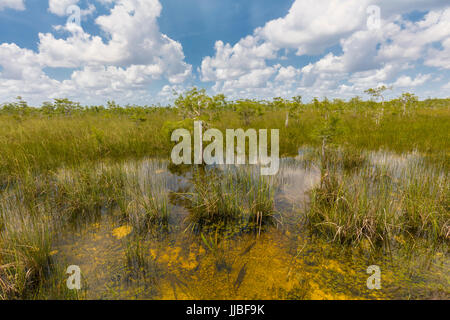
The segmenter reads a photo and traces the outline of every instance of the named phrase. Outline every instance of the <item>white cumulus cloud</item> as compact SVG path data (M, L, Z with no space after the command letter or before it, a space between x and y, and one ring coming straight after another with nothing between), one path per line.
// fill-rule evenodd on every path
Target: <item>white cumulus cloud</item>
M417 87L426 83L430 75L417 74L415 78L397 77L405 70L413 70L423 65L450 70L450 3L446 0L414 0L408 1L374 0L296 0L286 16L270 21L233 45L219 41L215 43L215 56L204 58L200 69L202 80L215 82L214 89L237 93L242 91L244 81L249 83L248 88L257 87L255 95L266 89L270 91L277 85L286 92L295 92L308 95L323 95L361 94L365 89L382 84ZM263 77L264 81L254 81L254 74L262 74L262 70L274 70L278 61L286 60L286 51L300 56L317 57L316 61L303 65L291 65L280 68L269 77ZM380 6L379 28L369 28L368 23L370 12L368 8L373 5ZM429 10L424 17L414 22L403 15L417 10Z
M25 10L25 5L24 0L1 0L0 3L0 11L1 11L7 8L18 10Z
M98 16L95 21L102 30L104 37L89 34L73 22L63 26L55 26L56 33L39 33L38 51L23 49L14 44L0 44L0 82L1 86L0 99L4 101L20 94L35 101L47 100L56 97L66 96L87 101L92 98L96 101L111 99L118 97L124 99L134 94L142 99L149 97L149 86L154 80L165 79L172 84L180 84L192 75L192 66L184 62L185 58L181 44L160 32L157 20L161 12L161 5L158 0L118 0L109 2L113 5L108 14ZM69 79L61 81L49 78L44 71L46 67L75 69ZM77 1L49 1L49 8L53 13L63 15L67 6L78 2Z
M80 1L78 0L49 0L49 8L48 8L50 12L55 14L59 16L63 16L67 15L67 10L71 5L75 5Z

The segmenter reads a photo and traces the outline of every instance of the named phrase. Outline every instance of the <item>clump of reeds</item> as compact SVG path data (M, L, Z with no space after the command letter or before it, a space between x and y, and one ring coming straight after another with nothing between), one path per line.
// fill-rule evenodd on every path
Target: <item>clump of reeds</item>
M127 175L126 185L124 189L124 202L121 207L123 212L135 231L141 234L150 232L155 229L167 229L171 211L171 205L169 199L169 190L167 184L167 167L165 162L155 161L147 161L140 165L136 164L132 165L129 169Z
M311 193L311 202L306 215L307 221L312 230L334 241L350 244L357 244L365 239L374 246L389 243L397 235L403 235L409 237L413 240L423 238L433 242L449 240L449 200L448 173L440 172L424 166L422 160L416 160L401 166L379 166L371 164L365 165L361 170L354 172L348 172L329 167L322 171L321 185L313 189Z
M448 174L432 172L427 172L420 168L414 168L404 179L404 185L401 189L400 193L402 204L402 215L404 222L404 227L405 231L418 237L422 237L436 241L442 240L446 241L450 240L450 187Z
M187 197L190 211L188 219L191 227L197 229L221 226L225 227L234 224L236 225L243 224L248 226L257 222L260 226L270 223L275 211L274 208L274 195L275 187L274 182L267 179L248 169L240 168L233 170L229 168L222 170L215 168L213 169L200 169L194 172L192 180L192 192L185 195Z
M33 293L37 291L43 284L44 280L51 277L53 270L51 252L51 233L50 226L45 223L51 221L44 212L40 210L34 213L29 212L25 206L11 206L11 199L3 199L0 209L0 214L5 223L5 227L0 234L0 298L5 299L24 299L31 298Z
M237 195L243 195L244 191L241 186L234 183L231 175L221 177L218 173L211 171L209 174L202 170L198 170L193 174L192 183L193 188L192 193L187 194L190 210L189 221L199 226L199 227L218 224L227 224L238 220L243 212L243 208L241 205L241 198Z
M310 151L305 158L306 161L319 161L322 168L329 168L335 170L339 170L352 171L364 168L368 163L369 159L365 151L347 146L343 147L327 146L323 153L319 152L318 150Z
M358 149L352 148L348 148L348 147L340 150L340 155L342 160L342 166L344 170L353 170L362 168L368 162L365 152L362 151Z
M389 184L375 185L371 185L368 180L360 179L352 179L346 176L337 176L335 172L328 172L329 176L325 178L320 187L312 190L310 207L307 213L308 224L313 227L313 229L331 240L349 244L358 243L365 239L374 244L382 242L390 236L392 228L396 226L395 217L395 203L389 201L388 195L389 191Z
M54 198L52 199L63 215L68 216L73 220L82 217L89 217L98 212L103 208L109 208L119 202L125 185L125 175L119 166L111 166L102 165L91 167L82 167L75 170L63 170L55 175Z

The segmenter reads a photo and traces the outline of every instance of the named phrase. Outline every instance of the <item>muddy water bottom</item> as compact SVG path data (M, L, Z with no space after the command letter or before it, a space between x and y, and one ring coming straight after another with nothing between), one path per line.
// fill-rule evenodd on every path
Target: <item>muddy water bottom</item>
M182 221L190 213L182 207L174 205L174 218L168 231L141 237L113 211L101 214L95 221L87 222L60 235L56 248L59 263L65 265L78 265L82 272L84 293L87 299L303 299L406 299L413 298L450 299L450 262L447 248L437 248L431 251L417 243L413 249L407 247L373 250L363 244L357 248L345 248L307 235L298 225L298 212L307 206L308 191L320 182L320 174L318 168L301 166L293 159L284 162L279 178L280 187L275 196L275 205L284 221L259 232L220 234L194 234L186 231ZM381 289L370 290L367 285L368 278L367 267L377 265L381 270ZM177 192L179 187L188 184L188 176L167 172L170 192Z
M436 253L431 256L410 257L399 255L394 257L381 253L369 253L362 249L344 249L317 239L304 239L301 235L273 228L260 235L250 234L223 240L211 248L201 239L180 233L170 234L159 239L145 240L135 239L127 226L116 227L107 220L94 223L81 233L72 235L59 246L61 259L67 264L77 265L82 269L84 290L88 299L381 299L385 298L400 299L413 297L449 299L448 258L442 253ZM381 290L369 290L367 286L367 267L374 264L381 267ZM132 266L126 259L129 243L140 246L148 264Z

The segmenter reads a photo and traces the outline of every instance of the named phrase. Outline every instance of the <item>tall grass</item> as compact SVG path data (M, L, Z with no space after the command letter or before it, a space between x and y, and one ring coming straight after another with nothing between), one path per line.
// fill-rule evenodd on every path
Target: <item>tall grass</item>
M188 204L190 211L188 219L191 228L197 230L208 228L225 227L242 223L248 226L258 221L260 225L270 223L275 212L274 203L274 197L276 186L276 181L260 176L257 171L249 168L239 167L234 170L230 168L223 167L223 170L218 168L211 169L198 169L194 172L192 180L192 191L184 195L188 200Z
M171 148L170 133L165 130L183 118L174 109L156 108L139 115L138 121L134 113L127 114L125 107L122 112L107 110L101 112L83 111L70 115L60 115L46 116L38 111L21 116L0 111L0 182L3 184L11 178L25 174L33 174L62 167L83 165L103 159L112 159L117 160L139 158L147 156L158 156L169 157ZM293 116L288 127L284 125L286 113L285 107L275 108L269 104L260 102L260 106L264 112L256 114L249 119L242 119L238 112L233 110L233 103L227 108L214 110L214 116L208 117L208 125L223 130L230 128L252 128L259 129L276 128L280 129L280 152L284 155L296 155L299 147L303 145L316 146L320 143L312 139L315 130L323 122L324 114L337 114L341 120L341 134L335 139L338 145L348 145L348 149L378 150L383 149L402 153L416 150L428 154L443 153L447 158L450 147L448 136L450 125L450 108L446 104L435 107L418 107L412 110L405 116L395 111L394 106L391 112L386 112L378 124L374 122L372 115L378 110L362 103L360 108L351 103L338 105L332 110L310 104L301 106L301 112Z
M53 296L58 297L75 298L76 296L65 287L60 284L55 285L55 277L61 278L62 272L54 262L52 248L53 231L52 218L42 209L36 209L36 212L29 212L25 206L11 205L11 199L2 199L0 216L6 224L0 235L0 299L27 299Z
M155 156L168 154L169 145L165 135L159 130L166 119L162 114L156 114L144 122L137 123L129 118L119 116L111 117L87 114L78 116L45 118L31 116L18 121L9 116L0 116L0 172L4 180L12 176L27 173L34 173L38 171L55 169L64 166L76 166L103 159L126 159L143 157L149 154Z
M125 195L124 202L121 207L127 219L138 233L147 233L156 227L159 229L167 229L171 213L171 205L169 200L168 175L166 162L154 160L152 161L145 161L141 164L135 163L128 169L126 184L124 191Z
M310 206L306 214L307 221L312 230L331 240L349 244L357 244L364 240L368 241L374 246L388 243L397 236L402 235L413 241L422 238L434 243L441 242L448 242L450 238L449 226L450 222L450 214L449 210L450 196L448 171L442 171L424 165L424 159L410 160L404 158L401 166L380 165L369 163L356 172L349 172L329 165L323 176L321 185L312 190Z
M121 217L129 222L136 233L150 232L154 226L167 226L170 210L164 175L156 179L160 170L165 167L161 161L149 161L141 163L111 164L101 163L94 166L81 166L75 170L71 169L64 169L35 176L26 175L5 187L0 197L0 299L26 299L52 296L59 297L78 298L78 293L67 289L63 283L64 271L55 263L52 249L53 241L61 231L73 224L78 225L84 221L96 218L103 211L118 210L122 213Z
M448 172L446 173L427 172L418 168L414 168L406 176L402 177L403 185L400 191L400 195L402 203L402 211L401 215L404 219L404 227L407 232L417 237L422 237L436 241L441 240L450 240L450 184Z

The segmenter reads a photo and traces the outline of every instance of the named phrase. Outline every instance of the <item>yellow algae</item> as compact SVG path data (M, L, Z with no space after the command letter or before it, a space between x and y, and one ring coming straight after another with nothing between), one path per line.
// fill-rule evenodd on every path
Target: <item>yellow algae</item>
M203 255L207 252L206 251L201 245L198 250L199 255Z
M176 256L178 256L180 253L182 249L181 247L173 247L172 250L172 254Z
M97 230L100 229L101 225L100 227L100 223L97 222L92 224L92 228Z
M156 249L152 249L151 256L158 257L156 262L166 267L172 276L167 279L161 279L161 299L317 299L358 299L362 297L354 294L343 286L335 289L336 279L345 277L345 282L356 281L355 272L345 265L341 265L337 260L329 259L323 259L313 266L309 266L303 257L289 254L287 248L280 244L280 239L269 235L261 235L254 245L250 245L256 240L251 237L246 241L224 241L220 243L216 251L206 251L203 257L200 252L205 250L200 246L190 245L187 250L182 250L182 244L171 247L161 248L162 253L158 254ZM364 292L365 282L358 280L355 284L359 284ZM173 279L181 279L182 285Z
M356 297L352 297L344 294L339 293L335 293L325 292L321 286L317 283L313 281L310 281L309 284L310 288L309 293L309 299L312 300L352 300L356 299Z
M131 233L132 231L132 227L127 225L125 225L120 227L119 227L113 230L112 232L113 236L117 238L117 239L121 239L125 237Z
M326 268L340 273L344 274L344 272L341 268L340 264L335 260L327 260L327 263L323 266Z
M59 251L70 252L72 261L81 267L89 288L87 296L91 298L141 298L148 297L154 299L289 299L297 300L304 299L320 300L401 298L407 296L412 290L431 291L434 296L445 296L446 290L439 288L432 288L425 283L417 284L412 283L406 265L392 265L371 255L362 250L340 250L331 244L314 239L307 242L292 231L289 235L274 228L258 236L252 235L243 235L233 238L220 238L212 248L207 248L198 236L178 236L163 241L151 239L145 241L145 250L143 259L149 259L150 264L137 266L138 272L146 272L146 280L123 272L127 257L125 242L114 239L123 238L131 232L131 227L123 226L113 230L111 237L111 227L102 225L97 231L84 233L80 240L65 248L58 247ZM368 290L366 283L369 276L366 272L368 265L379 263L382 273L382 290ZM442 282L443 275L436 275L436 282Z
M157 256L157 251L154 249L150 249L150 255L153 260L156 260Z
M193 252L191 252L188 257L188 258L183 260L181 264L181 267L187 270L191 270L195 269L198 265L196 257L196 254Z

